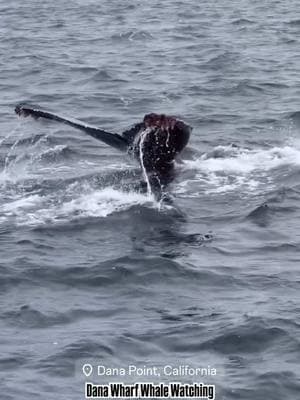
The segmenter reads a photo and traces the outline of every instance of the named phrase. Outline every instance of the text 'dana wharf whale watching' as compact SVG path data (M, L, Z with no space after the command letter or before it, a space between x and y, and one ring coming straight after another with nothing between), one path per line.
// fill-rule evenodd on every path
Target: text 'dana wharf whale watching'
M157 384L151 383L138 383L132 384L114 383L98 385L88 382L85 385L85 399L108 399L117 398L115 399L126 398L176 398L181 399L190 398L215 400L215 385L206 385L202 383L185 384L178 382L172 382L167 384L161 383Z

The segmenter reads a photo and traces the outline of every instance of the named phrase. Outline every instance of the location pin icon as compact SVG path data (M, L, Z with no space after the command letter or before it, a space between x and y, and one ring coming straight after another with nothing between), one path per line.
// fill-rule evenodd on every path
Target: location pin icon
M82 368L82 370L85 376L88 377L92 374L93 370L93 369L92 365L88 364L84 364Z

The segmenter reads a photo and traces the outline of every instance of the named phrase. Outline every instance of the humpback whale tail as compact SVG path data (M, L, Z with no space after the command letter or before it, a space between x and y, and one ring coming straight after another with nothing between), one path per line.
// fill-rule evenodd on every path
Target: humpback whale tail
M115 133L111 133L78 120L58 115L38 108L20 104L15 107L15 112L19 115L25 117L29 115L36 119L43 118L56 121L61 122L68 125L72 127L83 131L89 135L117 149L122 151L126 151L128 147L129 143L125 138L120 135Z

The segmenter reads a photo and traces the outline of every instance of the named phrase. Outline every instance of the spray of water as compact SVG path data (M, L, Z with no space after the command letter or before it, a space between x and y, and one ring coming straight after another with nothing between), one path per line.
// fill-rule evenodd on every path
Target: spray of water
M2 146L4 142L10 138L10 137L14 135L19 131L21 124L21 122L18 122L20 123L5 136L1 139L0 140L0 147Z
M19 134L20 132L21 123L20 123L3 138L0 143L0 147L6 141L10 138L16 135L17 135L17 137L10 148L9 149L5 157L3 169L1 173L1 177L5 180L8 174L8 172L13 154L16 148L24 136L25 134L23 130L21 131L21 135Z
M149 127L142 132L140 136L139 149L139 153L140 161L144 177L146 181L147 185L147 194L149 198L152 194L152 192L148 174L144 165L144 159L143 148L144 142L146 138L147 134L148 134L152 131L151 130Z

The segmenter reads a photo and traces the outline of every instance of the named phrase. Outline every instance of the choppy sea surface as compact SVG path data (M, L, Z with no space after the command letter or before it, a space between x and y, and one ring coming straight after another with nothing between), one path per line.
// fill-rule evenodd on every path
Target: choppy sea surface
M299 68L300 64L300 17L298 1L148 1L44 0L5 1L0 0L0 255L0 399L61 399L83 399L85 377L81 370L83 364L125 367L132 365L162 368L166 365L216 368L215 376L179 376L176 380L216 384L216 399L297 400L300 395L300 304L299 300L300 262L300 102ZM193 126L193 134L170 190L174 198L173 205L161 206L148 196L129 189L139 174L139 166L122 154L72 128L49 121L19 119L14 113L14 105L24 101L119 132L151 112L175 114ZM107 383L111 378L97 376L95 369L88 381ZM158 381L169 382L175 376L162 376ZM142 377L144 381L157 381L156 377ZM138 378L125 376L118 381Z

